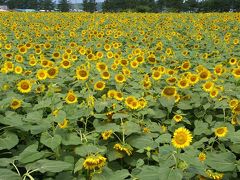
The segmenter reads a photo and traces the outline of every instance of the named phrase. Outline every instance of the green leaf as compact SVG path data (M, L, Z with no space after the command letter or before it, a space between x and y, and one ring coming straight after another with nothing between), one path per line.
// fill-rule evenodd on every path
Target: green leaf
M0 150L7 149L9 150L18 144L19 140L17 135L9 131L5 131L0 137L1 138L0 141Z
M47 132L43 132L45 133L42 133L40 140L41 143L50 148L54 151L61 143L62 138L60 137L62 136L55 134L57 135L52 136Z
M22 163L29 163L37 160L42 158L43 157L45 153L43 152L38 152L37 150L38 146L38 142L37 144L34 144L27 147L23 152L19 154L18 160Z
M0 158L0 167L6 167L13 162L16 158L17 157L12 157L14 158Z
M75 149L75 153L83 157L84 157L89 154L94 153L104 153L106 151L106 147L105 146L101 146L100 148L100 146L96 146L91 144L87 145L82 145L76 148Z
M107 108L108 104L106 101L96 101L94 107L95 109L98 113L102 112L105 108L106 106Z
M67 162L54 160L41 159L43 160L38 160L37 162L30 164L27 165L27 168L32 170L36 169L42 173L48 172L52 172L54 173L72 169L72 164Z
M80 137L76 134L78 133L67 133L63 136L62 137L62 144L65 145L77 145L82 144Z
M152 138L150 136L142 135L134 135L130 136L129 138L127 138L126 142L132 146L138 149L143 149L147 147L151 147L152 149L158 146L156 142L154 142Z
M188 110L193 109L193 108L190 103L189 101L183 101L185 102L182 101L180 102L179 102L177 106L179 107L177 108L184 110Z
M83 158L81 158L76 162L75 166L74 171L75 174L78 170L79 171L83 168L83 164L84 160Z
M141 180L182 180L183 176L181 171L178 169L171 168L165 167L150 166L143 166L142 171L136 176Z
M66 118L66 114L65 111L61 110L59 110L56 117L55 115L53 119L55 123L56 122L59 123L64 122L62 121Z
M124 132L127 136L128 135L135 133L141 133L141 129L139 125L139 124L129 121L125 122L123 125Z
M38 101L38 105L37 103L33 108L34 111L40 109L47 107L49 107L51 104L51 98L48 98L40 101Z
M175 103L175 99L173 98L169 98L161 97L160 99L160 103L163 104L161 105L167 108L169 112L171 112L173 107Z
M209 131L208 125L209 124L201 121L195 120L194 123L195 127L194 131L194 135L208 134L206 135L208 135L212 133L210 129Z
M207 153L207 157L205 163L212 168L216 170L221 172L234 171L235 167L236 168L235 164L236 162L236 158L234 154L230 152L219 153L213 152L209 152L211 153Z
M128 114L120 113L115 113L114 115L113 113L112 119L122 119L127 118L130 116Z
M94 174L93 178L91 179L94 180L106 180L110 179L119 180L123 180L127 178L129 175L130 177L130 172L129 174L128 170L124 169L123 170L119 170L115 172L110 169L106 167L104 167L102 173L98 173Z
M171 134L165 133L167 134L163 134L158 137L155 141L158 143L170 143L171 141Z
M16 173L8 169L2 168L0 168L0 179L3 180L21 180L21 177Z
M40 110L38 111L30 112L28 113L26 119L25 117L25 121L33 123L38 123L42 120L43 112L44 111Z

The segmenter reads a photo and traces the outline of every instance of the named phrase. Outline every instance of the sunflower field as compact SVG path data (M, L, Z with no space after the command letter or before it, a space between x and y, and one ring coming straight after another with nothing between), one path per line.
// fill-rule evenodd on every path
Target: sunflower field
M0 180L7 180L51 180L55 179L68 180L72 179L91 180L122 180L126 179L141 180L170 180L193 179L197 180L216 179L234 180L240 178L240 37L240 13L175 14L171 13L147 14L125 13L32 13L0 12Z

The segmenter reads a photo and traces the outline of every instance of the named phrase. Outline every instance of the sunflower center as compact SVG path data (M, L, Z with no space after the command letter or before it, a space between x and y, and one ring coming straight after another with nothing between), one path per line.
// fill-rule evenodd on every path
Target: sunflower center
M224 133L224 129L222 128L221 128L217 130L218 135L219 134L223 134Z
M74 95L70 94L68 97L68 100L73 102L76 98Z
M169 96L173 96L175 93L175 89L173 88L167 88L165 89L164 90L164 94L168 95Z
M187 139L187 136L185 134L181 133L180 133L176 136L176 140L177 144L183 145L182 144L186 143Z
M25 90L29 89L29 84L27 82L23 82L21 85L21 87L24 91Z
M81 70L80 69L79 74L81 77L86 77L87 76L87 72L85 70Z

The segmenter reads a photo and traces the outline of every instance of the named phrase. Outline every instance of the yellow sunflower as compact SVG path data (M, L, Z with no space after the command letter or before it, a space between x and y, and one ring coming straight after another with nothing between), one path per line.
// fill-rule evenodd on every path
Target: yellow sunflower
M181 116L183 115L177 114L175 115L174 115L173 119L175 122L179 122L182 121L183 117Z
M22 101L18 99L13 99L11 102L10 107L15 110L19 108L20 106L21 108Z
M105 87L105 82L103 81L97 81L94 85L94 89L98 91L102 91Z
M58 123L59 128L63 129L67 127L69 122L66 118L62 121L64 122Z
M17 85L17 89L22 93L29 93L31 90L32 86L30 80L21 80Z
M66 99L65 97L65 101L69 104L72 104L77 102L77 97L73 91L71 89L67 94Z
M103 132L102 131L101 135L103 139L104 140L108 140L111 136L113 132L112 130L108 130Z
M122 74L116 74L115 77L115 81L118 83L122 83L126 81L126 79L124 75Z
M89 75L89 73L85 68L81 68L79 66L76 70L76 76L78 80L87 80Z
M93 170L97 168L101 168L105 166L106 162L107 159L104 156L100 155L90 155L87 157L86 158L83 163L83 167L88 170Z
M169 86L165 87L162 91L161 95L167 97L175 97L176 93L177 95L176 87L172 86Z
M215 128L215 130L214 131L216 136L219 137L225 137L228 131L228 128L226 127L218 127L220 128Z
M114 145L114 149L118 150L116 151L124 152L129 156L133 155L132 154L133 149L130 145L126 144L122 144L118 143Z
M202 152L200 154L199 152L198 158L200 162L201 160L201 162L206 160L206 154Z
M36 75L38 80L45 80L48 76L48 75L47 71L43 69L40 69L38 70Z
M173 138L172 139L172 143L174 147L179 148L185 148L191 145L190 144L192 141L192 137L193 139L191 132L187 129L183 127L181 127L177 129L174 132Z

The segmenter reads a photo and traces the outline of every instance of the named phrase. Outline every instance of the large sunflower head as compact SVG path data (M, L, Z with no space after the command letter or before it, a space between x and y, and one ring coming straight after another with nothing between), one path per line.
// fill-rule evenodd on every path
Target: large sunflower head
M29 93L31 90L32 86L30 80L21 80L17 85L17 89L22 93Z
M38 70L36 75L38 80L43 80L47 78L48 76L48 75L47 71L43 69L40 69Z
M48 69L47 72L48 77L51 78L51 79L56 77L58 73L58 68L56 67L52 67Z
M183 127L181 127L177 129L174 132L173 138L172 139L172 143L174 147L179 148L185 148L189 146L192 141L192 137L193 139L191 132L187 129Z
M168 86L166 87L162 90L162 91L161 95L167 97L173 97L177 94L176 87L172 86Z
M107 159L101 155L89 155L85 160L83 163L83 167L88 170L93 170L97 168L103 168L101 167L105 166L106 162Z
M124 75L122 74L116 74L115 77L115 81L118 83L122 83L126 81L126 79Z

